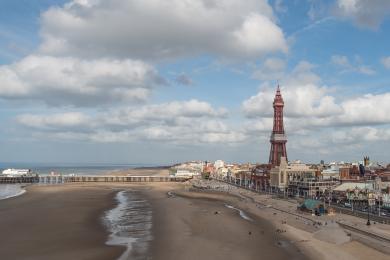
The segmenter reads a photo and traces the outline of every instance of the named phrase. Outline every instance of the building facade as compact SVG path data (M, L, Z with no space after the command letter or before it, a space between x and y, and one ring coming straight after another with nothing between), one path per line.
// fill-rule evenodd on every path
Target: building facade
M316 170L311 168L305 164L299 163L293 163L289 165L285 157L281 157L281 161L279 166L273 167L270 172L270 184L274 189L278 189L282 191L286 190L292 181L303 181L307 179L311 179L315 178Z

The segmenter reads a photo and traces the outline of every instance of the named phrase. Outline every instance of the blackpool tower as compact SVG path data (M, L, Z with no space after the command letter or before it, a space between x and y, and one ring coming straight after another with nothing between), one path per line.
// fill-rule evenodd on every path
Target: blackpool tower
M271 146L269 159L269 163L273 166L279 166L280 164L281 157L285 157L287 161L287 157L286 146L287 138L285 134L283 120L283 112L284 102L280 90L279 85L278 85L276 93L273 104L274 110L273 130L271 136L270 140Z

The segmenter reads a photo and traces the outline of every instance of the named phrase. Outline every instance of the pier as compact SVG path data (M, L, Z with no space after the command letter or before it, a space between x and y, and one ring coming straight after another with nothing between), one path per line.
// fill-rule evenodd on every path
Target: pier
M0 184L14 184L31 183L35 183L39 182L39 180L38 176L32 176L14 177L8 177L0 176Z
M0 177L0 183L3 184L33 183L46 184L76 183L95 182L102 182L109 183L111 182L116 183L155 182L183 182L192 178L190 177L161 176L66 176L36 175L38 176L18 177Z

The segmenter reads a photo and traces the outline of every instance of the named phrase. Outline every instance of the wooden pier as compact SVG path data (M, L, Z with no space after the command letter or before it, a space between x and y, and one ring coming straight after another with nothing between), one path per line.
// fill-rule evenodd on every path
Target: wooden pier
M38 176L34 176L16 177L6 177L0 176L0 184L14 184L31 183L37 183L39 182L39 178Z
M146 182L183 182L192 178L188 177L161 176L66 176L36 175L38 176L24 177L0 177L0 183L3 184L31 183L50 184L73 183L98 182L103 182L110 183L108 182L123 183Z

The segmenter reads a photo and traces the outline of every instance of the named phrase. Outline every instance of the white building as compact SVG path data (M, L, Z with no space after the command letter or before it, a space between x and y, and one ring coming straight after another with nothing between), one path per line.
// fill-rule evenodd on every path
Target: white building
M199 173L197 173L197 172L184 169L178 169L175 175L177 177L192 177L196 175L199 175Z
M218 160L214 162L214 167L216 170L225 166L225 162L221 160Z
M324 169L321 173L324 180L335 179L339 179L340 177L340 166L337 164L332 164L331 163L330 168Z
M29 169L5 169L7 170L3 170L2 174L7 177L13 177L30 176L31 174L31 170Z

